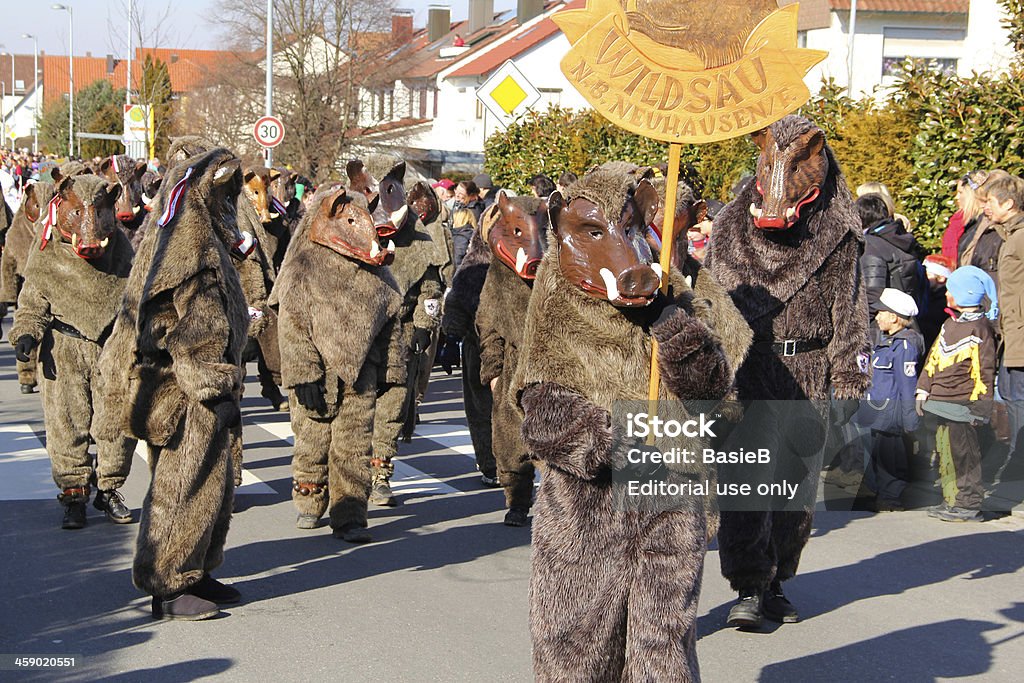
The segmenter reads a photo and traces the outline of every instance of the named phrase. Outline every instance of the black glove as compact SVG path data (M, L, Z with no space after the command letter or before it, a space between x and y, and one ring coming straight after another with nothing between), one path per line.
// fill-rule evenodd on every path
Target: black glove
M325 413L327 408L324 395L324 390L317 382L300 384L295 386L293 391L295 396L298 401L306 410L322 414Z
M412 347L414 353L422 353L429 349L431 339L431 333L429 330L422 328L414 328L413 334Z
M15 348L16 360L23 362L29 362L30 358L29 355L36 346L38 342L30 335L23 335L16 342Z
M229 429L238 426L241 422L241 414L238 402L232 397L221 397L205 403L209 408L216 413L221 424Z
M451 375L454 367L460 367L461 357L460 340L454 336L448 336L440 351L439 356L440 363L447 375Z

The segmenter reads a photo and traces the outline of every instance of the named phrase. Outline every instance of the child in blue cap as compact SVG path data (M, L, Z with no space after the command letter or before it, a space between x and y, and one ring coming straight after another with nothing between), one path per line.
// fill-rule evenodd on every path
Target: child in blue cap
M991 322L999 315L995 283L986 272L974 266L965 266L954 270L947 280L947 304L956 314L945 321L926 360L917 384L916 405L918 416L928 412L938 416L939 422L935 437L944 502L929 511L929 515L950 522L982 522L981 504L984 493L981 477L981 453L975 426L988 421L992 407L997 356L996 341Z

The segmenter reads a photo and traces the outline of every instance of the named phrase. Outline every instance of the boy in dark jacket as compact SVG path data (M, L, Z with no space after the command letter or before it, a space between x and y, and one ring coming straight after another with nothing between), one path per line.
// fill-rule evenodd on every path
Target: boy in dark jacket
M875 345L871 355L872 383L862 407L862 415L868 415L872 435L871 458L877 491L876 510L881 511L904 510L900 498L910 479L909 456L912 449L912 439L909 435L917 428L919 417L915 411L914 397L916 388L918 363L924 352L923 335L909 327L918 310L912 296L895 289L885 288L879 298L876 322L883 336L881 342Z
M956 314L945 322L927 358L917 385L916 400L917 415L923 416L925 410L940 417L935 439L939 458L944 503L929 511L929 515L950 522L984 522L980 509L984 492L981 481L981 453L975 425L988 421L992 408L996 362L996 342L989 316L995 318L998 314L995 283L984 271L974 266L965 266L954 271L947 280L947 302ZM982 304L986 296L991 303L987 313Z

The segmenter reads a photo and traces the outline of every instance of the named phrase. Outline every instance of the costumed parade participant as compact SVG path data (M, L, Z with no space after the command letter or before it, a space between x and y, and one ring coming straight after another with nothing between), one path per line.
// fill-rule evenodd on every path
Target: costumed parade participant
M618 509L614 500L612 470L621 456L612 446L621 427L610 424L614 403L625 400L647 401L653 339L658 339L662 399L718 400L726 395L749 342L749 330L723 289L698 280L695 292L675 269L671 270L669 295L659 293L662 272L642 237L659 204L654 187L629 175L598 169L573 184L564 200L557 192L548 198L552 236L533 286L515 384L524 415L522 431L524 443L543 471L534 509L530 613L535 678L540 681L700 680L695 648L697 605L707 541L714 534L715 520L702 500L677 510ZM675 442L699 447L697 439Z
M237 229L236 206L242 183L239 160L228 150L217 148L184 161L170 171L160 191L157 210L150 214L115 326L99 363L105 384L103 429L110 433L126 432L147 442L152 479L144 502L132 576L136 586L151 596L152 616L159 619L199 620L216 616L220 605L240 601L238 591L215 580L210 573L220 565L231 516L234 487L232 468L232 431L240 428L241 353L247 338L249 315L234 261L246 258L243 249L250 241Z
M713 275L723 285L755 334L751 352L736 373L737 396L742 403L757 402L759 410L779 411L771 434L759 434L762 446L769 437L790 443L795 453L776 456L802 462L782 462L779 466L799 469L805 478L800 485L803 510L727 510L723 504L719 541L722 572L740 597L729 613L729 625L755 629L765 616L784 623L799 620L797 611L782 592L781 583L795 576L801 553L809 537L824 437L824 416L815 415L832 394L838 400L861 398L868 385L868 310L857 262L862 242L861 223L843 175L820 129L799 116L788 116L752 136L761 150L755 178L715 219L708 264ZM801 429L820 429L821 435Z
M122 188L94 175L64 176L57 185L54 196L45 206L42 229L31 245L11 335L18 362L29 363L32 352L38 345L47 451L64 510L63 529L78 529L86 526L86 507L93 484L98 490L94 503L113 522L129 523L132 515L119 491L129 474L136 441L120 434L100 435L94 415L102 402L101 380L96 373L97 361L113 325L131 269L133 253L128 238L118 229L113 208ZM88 448L93 437L98 445L95 468Z
M290 416L295 438L292 499L298 511L297 527L305 529L315 528L326 510L335 537L351 542L368 542L367 501L371 483L371 463L375 408L379 387L404 383L408 351L396 319L403 299L386 265L394 256L394 243L379 238L365 198L336 184L318 191L294 235L270 300L280 313L280 337L285 385L296 399Z

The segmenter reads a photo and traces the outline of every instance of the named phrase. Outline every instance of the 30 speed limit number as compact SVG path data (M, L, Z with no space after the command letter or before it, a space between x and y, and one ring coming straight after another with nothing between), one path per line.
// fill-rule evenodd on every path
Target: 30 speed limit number
M263 116L255 124L253 133L256 140L262 147L276 147L282 142L285 132L284 124L277 118L272 116Z

